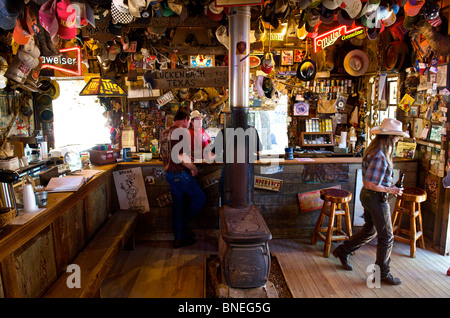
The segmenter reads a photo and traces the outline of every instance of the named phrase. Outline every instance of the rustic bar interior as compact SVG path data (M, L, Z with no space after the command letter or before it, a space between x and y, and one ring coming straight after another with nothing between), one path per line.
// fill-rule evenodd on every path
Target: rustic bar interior
M449 32L450 0L318 0L251 0L36 0L24 1L0 0L0 195L0 298L61 298L114 297L132 298L287 297L300 298L449 297L450 285L443 278L450 266L449 124L447 114L450 101ZM407 206L395 210L396 197L388 197L391 211L395 211L395 239L391 267L404 283L394 288L368 288L366 268L373 263L376 248L373 241L352 255L353 272L342 272L339 260L331 256L337 242L310 244L322 210L327 212L319 193L328 188L351 194L345 208L354 234L366 223L359 193L363 187L362 156L373 140L372 128L381 124L385 118L396 118L409 135L395 145L392 167L394 182L404 173L404 187L421 189L420 213ZM172 192L160 152L162 131L173 125L178 109L201 116L201 144L206 147L200 160L194 161L199 173L194 177L207 199L191 223L192 245L174 248ZM32 193L48 202L34 205ZM336 231L325 221L319 230ZM60 185L56 190L48 186L51 179Z

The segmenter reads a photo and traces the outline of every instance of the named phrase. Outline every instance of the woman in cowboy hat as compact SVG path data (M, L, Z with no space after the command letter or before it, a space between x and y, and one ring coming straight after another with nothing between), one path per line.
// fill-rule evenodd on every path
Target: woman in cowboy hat
M349 255L370 241L377 236L378 238L376 258L375 264L379 266L379 270L381 282L392 285L397 285L401 284L401 280L393 276L390 272L390 257L394 240L391 219L390 207L387 200L388 194L392 194L396 196L402 195L402 189L395 186L392 181L393 171L393 155L396 143L402 137L409 137L409 133L402 131L402 123L395 119L387 118L382 121L381 126L372 128L371 133L377 135L364 152L362 165L363 179L363 187L360 194L360 198L364 211L364 217L365 223L360 231L355 234L333 251L333 255L338 258L345 269L349 271L353 269L348 259Z

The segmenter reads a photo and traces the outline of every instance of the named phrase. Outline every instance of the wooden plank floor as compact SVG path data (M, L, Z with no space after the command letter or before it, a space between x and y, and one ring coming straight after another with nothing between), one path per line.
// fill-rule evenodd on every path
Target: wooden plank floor
M293 297L300 298L448 298L450 294L450 276L445 275L450 266L450 257L441 255L431 250L418 249L416 258L409 258L409 245L395 241L392 255L391 272L403 280L402 286L381 286L381 288L369 288L366 283L368 275L367 267L374 262L376 249L375 242L371 242L350 257L355 270L349 272L342 269L338 260L332 256L328 258L323 257L323 241L314 246L305 241L273 239L269 243L271 252L277 258ZM217 242L200 240L195 245L178 249L172 249L172 242L160 241L138 242L134 251L121 251L120 256L102 286L102 296L110 298L204 298L205 274L205 259L208 254L218 254Z

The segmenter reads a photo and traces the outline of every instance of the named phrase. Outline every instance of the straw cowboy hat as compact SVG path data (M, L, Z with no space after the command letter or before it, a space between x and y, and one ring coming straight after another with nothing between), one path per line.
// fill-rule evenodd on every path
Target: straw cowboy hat
M197 117L199 117L203 119L206 115L202 115L198 110L193 110L195 111L191 112L190 117L191 120Z
M369 67L369 59L367 55L367 54L360 50L352 50L345 56L344 61L344 68L346 72L352 76L361 76L366 73Z
M373 127L370 132L373 134L378 135L393 135L406 137L410 137L408 133L402 130L402 122L392 118L385 118L380 126Z

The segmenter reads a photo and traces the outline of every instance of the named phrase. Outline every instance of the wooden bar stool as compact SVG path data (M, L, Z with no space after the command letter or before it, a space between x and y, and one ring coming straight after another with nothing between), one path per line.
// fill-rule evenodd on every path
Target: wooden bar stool
M421 204L419 203L426 201L427 197L427 193L422 189L414 187L405 187L402 196L398 197L395 204L392 221L393 226L394 240L400 241L410 245L410 257L413 258L416 256L416 241L419 240L419 247L425 248L423 233L421 209ZM409 216L410 223L409 230L401 228L402 214L405 214ZM408 239L399 235L404 234L408 236Z
M324 257L329 257L331 245L331 241L338 241L347 240L352 234L351 222L348 202L352 199L352 195L349 191L338 189L325 189L320 191L320 197L324 201L321 212L314 229L312 237L312 245L316 245L319 236L325 243L324 252ZM341 218L343 215L347 232L346 234L342 229L342 223ZM328 227L322 227L326 215L328 218ZM334 225L336 216L336 227ZM322 234L326 232L326 235Z

